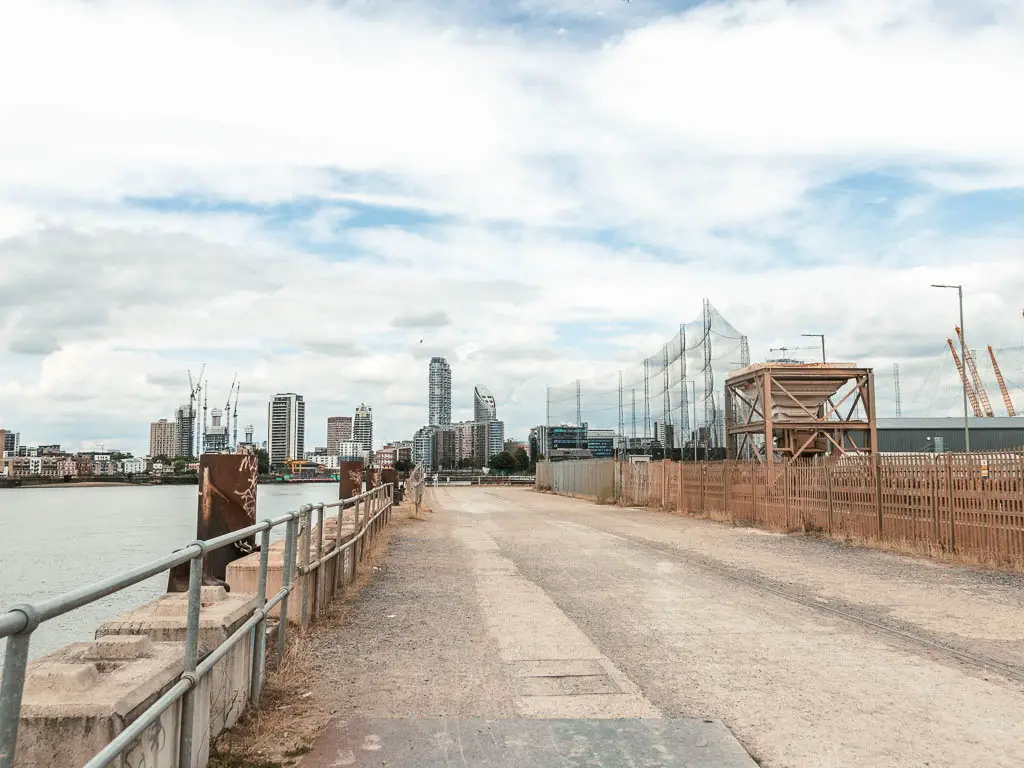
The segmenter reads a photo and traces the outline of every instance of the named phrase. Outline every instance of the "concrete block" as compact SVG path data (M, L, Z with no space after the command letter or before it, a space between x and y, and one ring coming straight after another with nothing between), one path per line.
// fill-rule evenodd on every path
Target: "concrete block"
M138 718L144 708L164 694L177 680L183 668L180 645L165 643L137 643L134 638L112 638L102 643L79 643L65 647L28 665L15 760L16 768L71 768L85 763ZM145 765L150 768L172 768L178 764L180 703L164 713L125 754L124 765ZM200 767L206 764L208 753L198 744L193 763Z
M211 739L236 723L248 702L252 657L252 638L242 640L216 665L200 688L207 690L210 713L209 722L197 722L197 733L208 733ZM174 593L165 595L104 624L96 632L97 641L116 635L144 635L153 642L177 642L181 654L187 630L187 593ZM219 646L251 616L256 604L255 595L227 591L218 587L202 587L199 638L200 660Z

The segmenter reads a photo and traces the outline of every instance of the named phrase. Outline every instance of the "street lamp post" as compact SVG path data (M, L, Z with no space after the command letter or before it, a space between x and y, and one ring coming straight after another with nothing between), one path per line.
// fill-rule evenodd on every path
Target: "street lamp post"
M932 284L931 288L956 289L958 293L960 324L961 359L966 361L966 346L963 315L963 294L962 285L940 284ZM962 388L964 423L964 429L965 451L970 453L970 446L968 412L968 385L966 376L961 376Z
M824 334L805 333L801 335L804 337L813 337L820 338L821 342L822 363L826 363L825 340Z

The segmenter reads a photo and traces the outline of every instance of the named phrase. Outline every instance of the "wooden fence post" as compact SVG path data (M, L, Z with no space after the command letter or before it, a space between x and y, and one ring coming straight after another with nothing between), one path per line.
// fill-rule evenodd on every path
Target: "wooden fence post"
M940 543L939 517L938 504L939 464L934 459L931 463L930 474L931 494L932 516L933 520L932 531L932 537L936 543Z
M783 502L785 514L786 522L785 526L787 530L790 528L791 522L791 508L789 492L790 466L788 462L784 464L783 480L784 486L783 494L784 496Z
M730 467L728 459L723 462L723 489L725 514L730 521L734 521L734 518L730 502L729 490L730 486L729 479L729 471Z
M700 481L700 514L706 514L705 503L706 468L706 464L701 464Z
M882 494L881 471L879 454L873 454L873 465L875 485L876 500L877 522L878 536L880 540L883 538L883 517Z
M834 506L832 482L831 463L827 458L823 461L826 483L827 505L827 515L826 524L827 532L830 536L833 531Z
M953 469L952 454L946 454L947 495L948 499L949 517L949 535L950 551L956 551L955 524L955 511L953 491Z

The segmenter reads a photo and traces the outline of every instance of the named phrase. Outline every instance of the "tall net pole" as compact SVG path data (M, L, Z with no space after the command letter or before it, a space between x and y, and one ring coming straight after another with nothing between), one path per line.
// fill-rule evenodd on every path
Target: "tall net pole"
M712 353L711 330L712 321L711 306L709 299L704 299L704 385L705 391L704 395L705 415L705 449L714 443L714 432L716 428L716 419L714 399L714 375L712 365Z
M750 364L750 356L748 338L746 335L740 336L740 362L742 367L748 367Z
M649 361L647 357L644 360L644 422L643 426L644 432L643 436L646 441L650 436L650 399L649 376Z
M896 416L901 418L902 414L899 367L898 363L894 363L893 368L895 391Z
M581 407L581 391L580 380L577 378L576 385L576 420L577 426L576 435L577 449L582 448L582 429L583 425Z
M621 369L618 373L618 447L618 452L621 457L622 451L622 443L625 439L624 432L623 392L622 377L622 373Z
M632 390L632 431L631 436L633 441L635 441L637 436L636 401L636 390L634 387Z
M679 336L680 358L680 428L685 435L690 431L689 418L688 395L686 385L687 368L686 353L686 345L685 326L680 324ZM682 435L679 440L682 446Z

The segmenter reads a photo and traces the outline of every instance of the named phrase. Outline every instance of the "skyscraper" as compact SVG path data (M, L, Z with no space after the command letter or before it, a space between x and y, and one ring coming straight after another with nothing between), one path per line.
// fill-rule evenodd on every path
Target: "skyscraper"
M327 449L329 454L336 454L339 450L341 443L351 441L353 434L353 417L347 416L333 416L327 418Z
M175 457L178 444L175 422L171 422L164 418L150 424L150 440L149 455L153 457L160 456Z
M353 421L353 437L354 441L359 443L364 451L373 451L373 425L372 408L366 404L362 404L356 409Z
M497 420L495 398L486 387L480 386L474 387L474 421L479 422L489 422Z
M428 426L443 426L451 424L452 401L451 374L451 369L446 359L442 357L432 357L429 366L428 389Z
M194 457L195 439L195 417L194 410L191 404L185 404L176 409L175 416L175 429L177 437L177 444L173 454L185 458Z
M283 464L287 459L300 459L304 457L304 432L305 404L302 396L294 393L281 393L272 397L268 406L268 431L267 448L271 466Z

